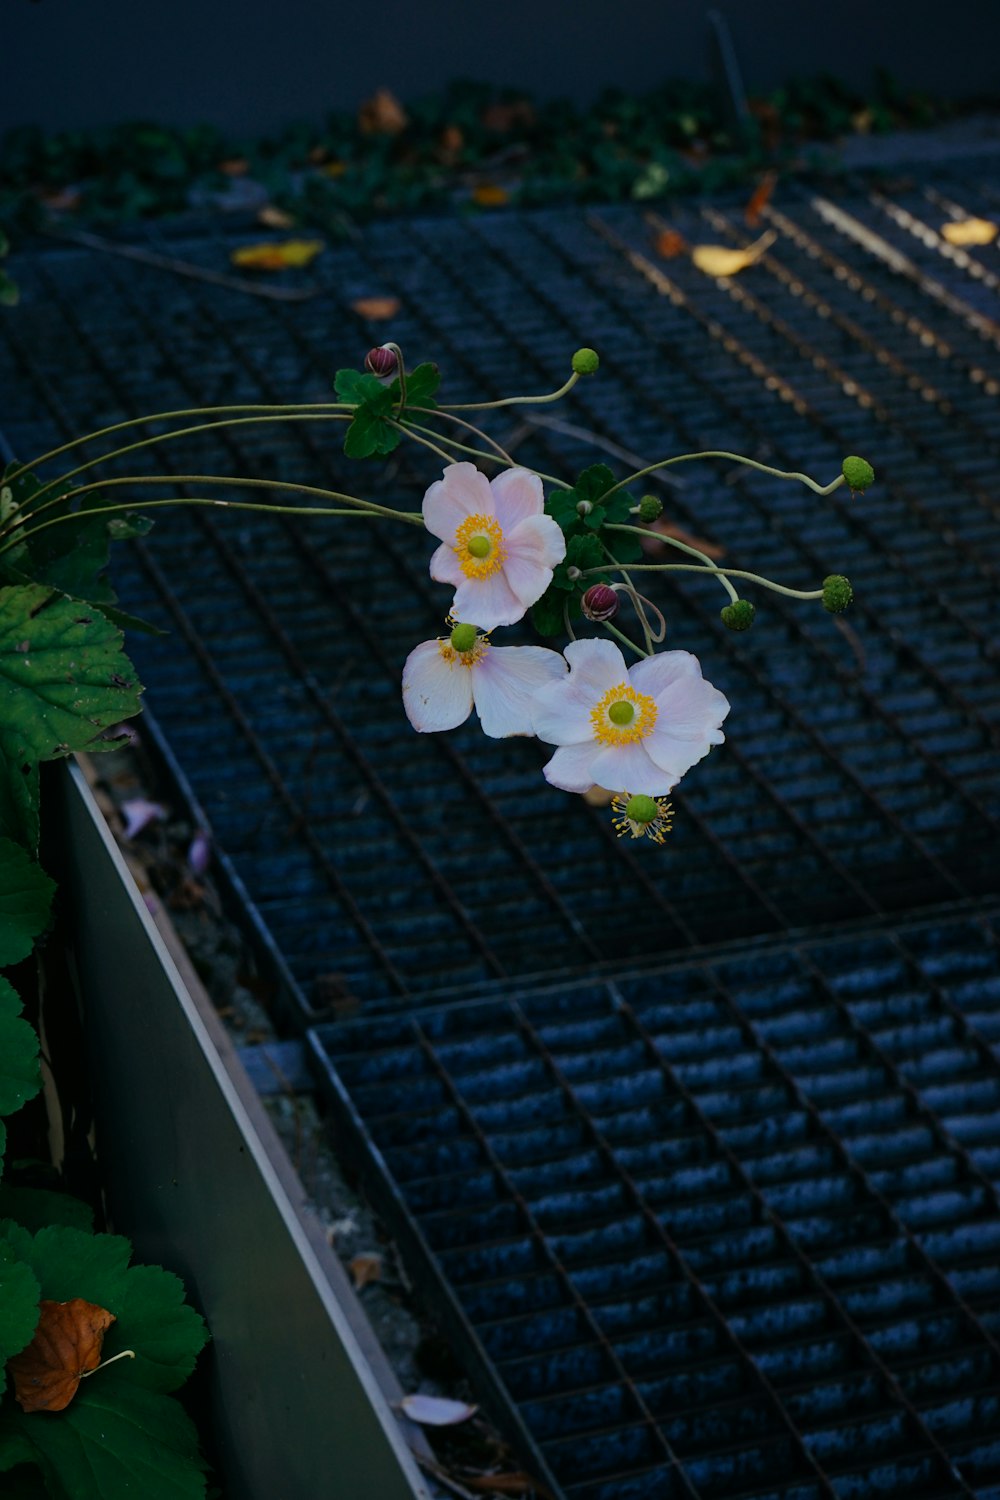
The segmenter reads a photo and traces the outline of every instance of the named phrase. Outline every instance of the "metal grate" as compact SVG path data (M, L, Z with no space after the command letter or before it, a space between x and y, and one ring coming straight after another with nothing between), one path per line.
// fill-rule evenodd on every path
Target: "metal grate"
M340 1121L383 1185L384 1208L427 1275L442 1279L472 1331L465 1341L486 1383L503 1392L541 1475L566 1500L678 1497L995 1496L1000 1492L1000 1068L1000 970L994 938L978 920L955 918L843 939L772 946L723 959L319 1028L309 1034L314 1057Z
M473 727L451 737L412 737L399 708L398 672L411 645L440 629L445 594L426 580L426 548L345 524L171 517L121 571L125 603L170 628L168 640L133 642L152 705L230 857L305 994L319 1004L329 982L368 1004L555 969L575 971L820 923L867 918L994 890L997 825L996 504L990 489L1000 425L986 341L1000 336L983 305L995 290L860 194L837 205L802 199L772 215L783 237L751 281L719 283L650 254L650 228L637 210L551 213L373 228L362 242L327 251L324 298L297 307L262 303L66 247L20 258L24 302L0 326L0 382L10 392L2 424L24 455L73 430L151 408L228 400L322 399L337 363L354 363L375 334L346 309L361 292L396 293L403 304L392 330L414 357L438 357L455 399L552 385L583 338L602 349L603 375L577 391L567 419L648 458L681 448L724 446L827 475L848 450L870 454L886 482L863 500L814 495L746 472L688 469L666 496L671 515L728 543L731 561L808 584L832 566L851 575L860 597L848 637L826 616L767 596L751 637L729 637L705 582L664 590L673 642L694 646L734 704L728 746L686 779L668 874L613 842L605 818L542 783L537 745L485 743ZM338 456L336 429L259 427L162 449L177 472L247 472L338 484L366 483ZM565 472L594 455L575 438L546 427L527 437L524 452ZM741 222L726 206L677 217L688 238L725 239ZM415 503L431 471L405 461L390 488ZM187 257L217 266L231 241L218 237L173 246ZM621 915L641 908L657 913L652 939ZM893 206L915 222L916 193Z

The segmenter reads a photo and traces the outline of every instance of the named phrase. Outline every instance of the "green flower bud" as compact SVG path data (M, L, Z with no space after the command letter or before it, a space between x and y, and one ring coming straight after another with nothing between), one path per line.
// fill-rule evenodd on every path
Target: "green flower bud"
M580 376L595 374L599 367L599 357L595 351L587 347L583 347L574 353L571 363L573 371Z
M638 511L640 521L646 523L654 521L662 514L663 508L662 501L654 495L648 493L640 500Z
M472 650L475 645L477 637L477 628L472 623L459 623L453 628L450 638L450 644L457 653L465 653Z
M642 794L634 794L628 800L624 809L624 816L629 820L638 824L650 824L661 814L661 809L657 802L652 797Z
M755 618L755 605L746 599L738 599L723 608L720 612L720 616L725 625L731 630L738 632L749 630Z
M875 475L873 468L866 460L857 456L848 456L843 460L842 471L845 479L853 492L862 493L874 483Z
M853 590L847 578L842 575L830 575L823 580L823 605L826 610L835 614L841 613L846 610L853 598Z

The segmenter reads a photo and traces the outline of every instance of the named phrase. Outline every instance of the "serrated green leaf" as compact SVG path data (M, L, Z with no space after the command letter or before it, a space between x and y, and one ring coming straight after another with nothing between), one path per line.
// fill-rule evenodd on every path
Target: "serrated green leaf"
M30 953L36 939L44 930L48 921L55 884L21 845L8 838L0 838L0 969L19 962Z
M564 608L567 595L556 587L551 586L532 607L531 616L533 626L540 635L547 637L565 633Z
M0 742L0 837L11 839L33 854L37 852L39 835L38 811L39 807L39 788L38 765L34 762L17 763L8 759Z
M373 413L368 406L360 406L346 431L344 445L345 455L352 458L362 458L379 454L383 455L395 450L402 438L398 429L393 428L383 416Z
M0 1185L0 1219L12 1219L29 1232L36 1233L42 1228L57 1225L68 1225L89 1233L93 1231L93 1212L89 1205L67 1193L46 1188L6 1184Z
M101 730L138 712L140 688L133 669L122 649L122 634L96 609L60 595L42 585L0 588L0 748L18 764L55 758L88 745Z
M22 1351L33 1337L39 1318L39 1283L30 1266L23 1262L9 1245L0 1242L0 1373L8 1359ZM0 1380L0 1395L4 1385Z
M606 555L598 537L591 533L584 532L568 537L565 558L555 569L553 575L553 587L562 590L582 593L594 582L600 581L596 576L584 579L572 579L567 575L571 566L584 571L600 567L606 560Z
M107 1375L163 1392L175 1391L189 1376L208 1336L203 1320L193 1308L186 1304L184 1285L177 1276L157 1266L140 1265L129 1268L125 1280L125 1295L118 1322L110 1328L105 1338L103 1356L106 1360L123 1349L132 1349L137 1357L131 1361L122 1361Z
M7 980L0 978L0 1115L11 1115L39 1091L41 1084L39 1065L39 1040L34 1028L21 1017L21 1000ZM4 1143L0 1138L0 1150Z
M343 401L359 405L369 405L382 412L390 410L393 404L393 398L388 387L382 385L381 381L374 375L350 369L342 369L337 372L334 383L336 393Z
M433 398L440 385L440 371L435 363L425 362L415 367L406 377L406 406L427 409L436 409L437 403ZM401 391L398 378L388 387L394 400L398 401Z
M601 499L616 481L612 470L606 464L596 464L590 466L578 475L574 485L574 490L577 500L587 500L593 503Z
M6 1242L18 1257L29 1265L38 1279L41 1297L49 1300L66 1301L79 1297L97 1304L119 1317L125 1300L125 1280L131 1249L130 1241L122 1237L108 1234L95 1235L78 1228L64 1225L47 1226L34 1235L10 1219L0 1222L0 1243Z
M149 518L133 513L105 515L107 501L98 493L87 494L77 502L72 499L74 480L62 480L45 487L31 471L16 472L15 466L9 466L2 482L10 497L0 511L6 510L8 517L16 511L29 521L38 508L37 530L30 532L18 547L0 555L0 568L14 582L45 583L74 598L101 605L114 605L117 596L105 576L111 542L148 534L154 524Z
M122 631L134 631L154 637L161 637L167 635L169 631L109 604L102 604L98 606L105 618Z
M34 1448L50 1488L65 1500L181 1500L204 1500L206 1483L196 1430L180 1404L173 1398L140 1386L117 1382L112 1388L107 1371L88 1378L65 1411L39 1419L39 1414L13 1414L12 1425L22 1430Z

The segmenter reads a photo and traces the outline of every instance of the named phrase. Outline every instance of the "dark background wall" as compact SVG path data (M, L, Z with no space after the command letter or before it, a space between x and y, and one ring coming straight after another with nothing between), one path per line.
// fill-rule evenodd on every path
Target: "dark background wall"
M352 0L145 0L0 0L3 59L0 125L45 121L54 126L94 125L141 117L182 124L204 120L237 130L264 130L335 107L352 109L381 84L407 99L427 93L456 77L478 78L584 102L611 83L641 92L673 76L702 77L708 72L705 0ZM729 22L749 89L768 89L788 76L827 70L863 89L878 64L888 65L901 82L949 95L1000 94L1000 0L718 0Z

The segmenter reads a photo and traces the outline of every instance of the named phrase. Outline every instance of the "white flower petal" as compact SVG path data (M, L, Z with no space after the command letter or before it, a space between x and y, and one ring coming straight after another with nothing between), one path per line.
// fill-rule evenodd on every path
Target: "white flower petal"
M569 745L586 741L595 746L591 711L607 689L627 680L627 669L620 650L611 641L591 639L573 642L566 647L565 656L570 668L569 677L547 686L536 695L534 705L535 734L546 742L558 745Z
M614 746L599 747L599 752L592 760L593 779L601 785L618 788L631 794L641 793L651 796L658 796L670 791L679 777L657 765L647 751L648 740L631 742Z
M552 579L554 567L564 558L566 549L565 538L557 523L549 516L540 515L525 519L509 534L505 533L505 553L503 570L512 589L527 607L532 604L544 593Z
M404 664L402 686L404 710L413 727L420 732L437 732L455 728L467 719L473 707L472 669L455 660L448 662L441 654L439 641L433 640L421 644L412 651Z
M542 684L565 676L565 663L560 653L541 647L489 647L471 671L473 698L485 735L496 738L532 734L532 695Z
M571 678L581 691L592 691L595 700L611 687L627 680L628 670L621 649L611 641L604 639L587 639L572 642L567 646L564 653L571 669Z
M428 531L444 541L452 541L459 526L470 515L481 514L491 516L495 513L489 481L470 461L447 465L442 480L434 482L425 493L422 506L424 523Z
M462 569L458 556L453 547L447 543L442 543L432 555L429 566L430 576L436 581L450 584L457 587L464 582L466 576Z
M688 652L674 651L662 653L639 663L631 669L630 678L635 688L653 696L658 708L658 728L678 739L692 740L712 737L731 709L725 696L703 678L699 661ZM710 743L722 743L720 736L710 739Z
M542 516L544 503L542 483L536 474L521 468L516 468L499 473L490 483L496 516L505 534L512 530L528 516Z
M661 731L658 726L649 737L642 742L653 762L673 777L675 782L693 766L707 755L714 744L724 743L724 736L720 730L711 731L699 739L674 739L668 731Z
M571 744L560 747L543 768L543 774L549 783L567 791L581 793L588 791L596 779L592 771L595 755L595 745L592 740L584 744Z
M451 612L456 621L475 624L485 631L517 622L525 615L525 608L506 582L503 572L499 571L485 578L465 577L456 590Z

